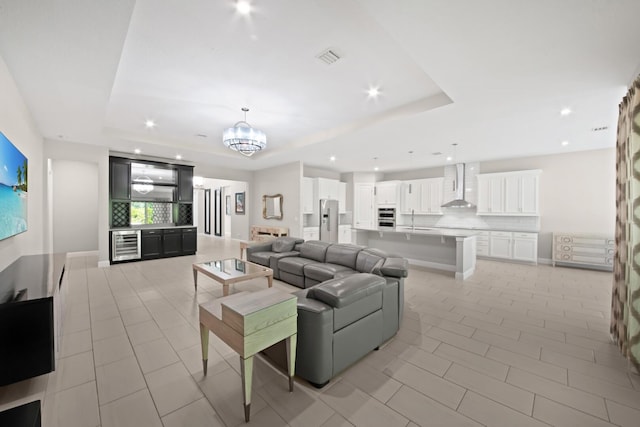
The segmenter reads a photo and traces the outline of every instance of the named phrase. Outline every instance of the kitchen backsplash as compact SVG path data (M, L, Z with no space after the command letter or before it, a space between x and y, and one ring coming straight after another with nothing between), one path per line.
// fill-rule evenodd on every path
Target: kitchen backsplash
M414 225L424 227L470 228L521 231L528 231L537 232L540 228L540 224L539 217L497 216L477 216L475 209L444 209L445 213L441 216L423 215L415 215L414 220ZM398 220L398 225L411 225L411 215L406 215L400 214Z

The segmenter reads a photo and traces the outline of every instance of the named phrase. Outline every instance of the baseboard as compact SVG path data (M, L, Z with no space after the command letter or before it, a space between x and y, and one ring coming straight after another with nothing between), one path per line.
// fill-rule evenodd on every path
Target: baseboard
M553 264L552 259L542 258L538 258L538 264L548 265L552 265Z
M72 258L79 257L94 256L98 256L98 252L97 250L95 251L88 251L68 252L66 256Z
M105 268L110 266L110 262L108 261L99 261L98 263L98 267L101 268Z

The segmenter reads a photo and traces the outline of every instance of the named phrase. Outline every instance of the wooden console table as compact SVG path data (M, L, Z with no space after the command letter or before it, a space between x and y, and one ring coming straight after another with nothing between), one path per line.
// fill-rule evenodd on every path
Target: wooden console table
M255 241L263 240L277 237L288 236L288 227L266 226L250 226L250 240Z
M297 333L297 300L295 296L275 288L271 288L256 292L242 292L200 304L199 313L203 366L204 375L207 375L209 331L211 331L240 355L245 421L249 422L250 414L253 360L255 354L281 341L286 340L289 383L289 390L293 392L293 379L295 368Z

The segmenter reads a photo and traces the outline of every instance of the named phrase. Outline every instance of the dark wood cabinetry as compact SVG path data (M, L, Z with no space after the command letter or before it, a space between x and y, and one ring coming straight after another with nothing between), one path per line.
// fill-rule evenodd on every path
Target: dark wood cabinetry
M130 200L131 196L131 162L125 159L114 158L110 158L110 198L113 200Z
M163 256L171 256L182 255L182 236L181 229L164 229L162 243L163 241Z
M197 228L193 227L194 228L186 228L182 229L182 251L184 255L192 255L196 253L197 247Z
M177 166L178 174L178 202L193 202L193 167Z
M162 230L141 230L141 255L142 259L151 259L160 258L162 255Z
M173 228L146 230L142 230L141 235L141 256L143 260L195 254L197 250L197 227L190 228Z

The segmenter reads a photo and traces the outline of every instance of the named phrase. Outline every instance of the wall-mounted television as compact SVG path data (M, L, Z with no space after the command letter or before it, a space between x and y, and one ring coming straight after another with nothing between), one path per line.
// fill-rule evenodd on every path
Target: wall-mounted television
M28 160L8 139L1 131L0 134L0 241L23 232L27 231L27 205L28 183Z

